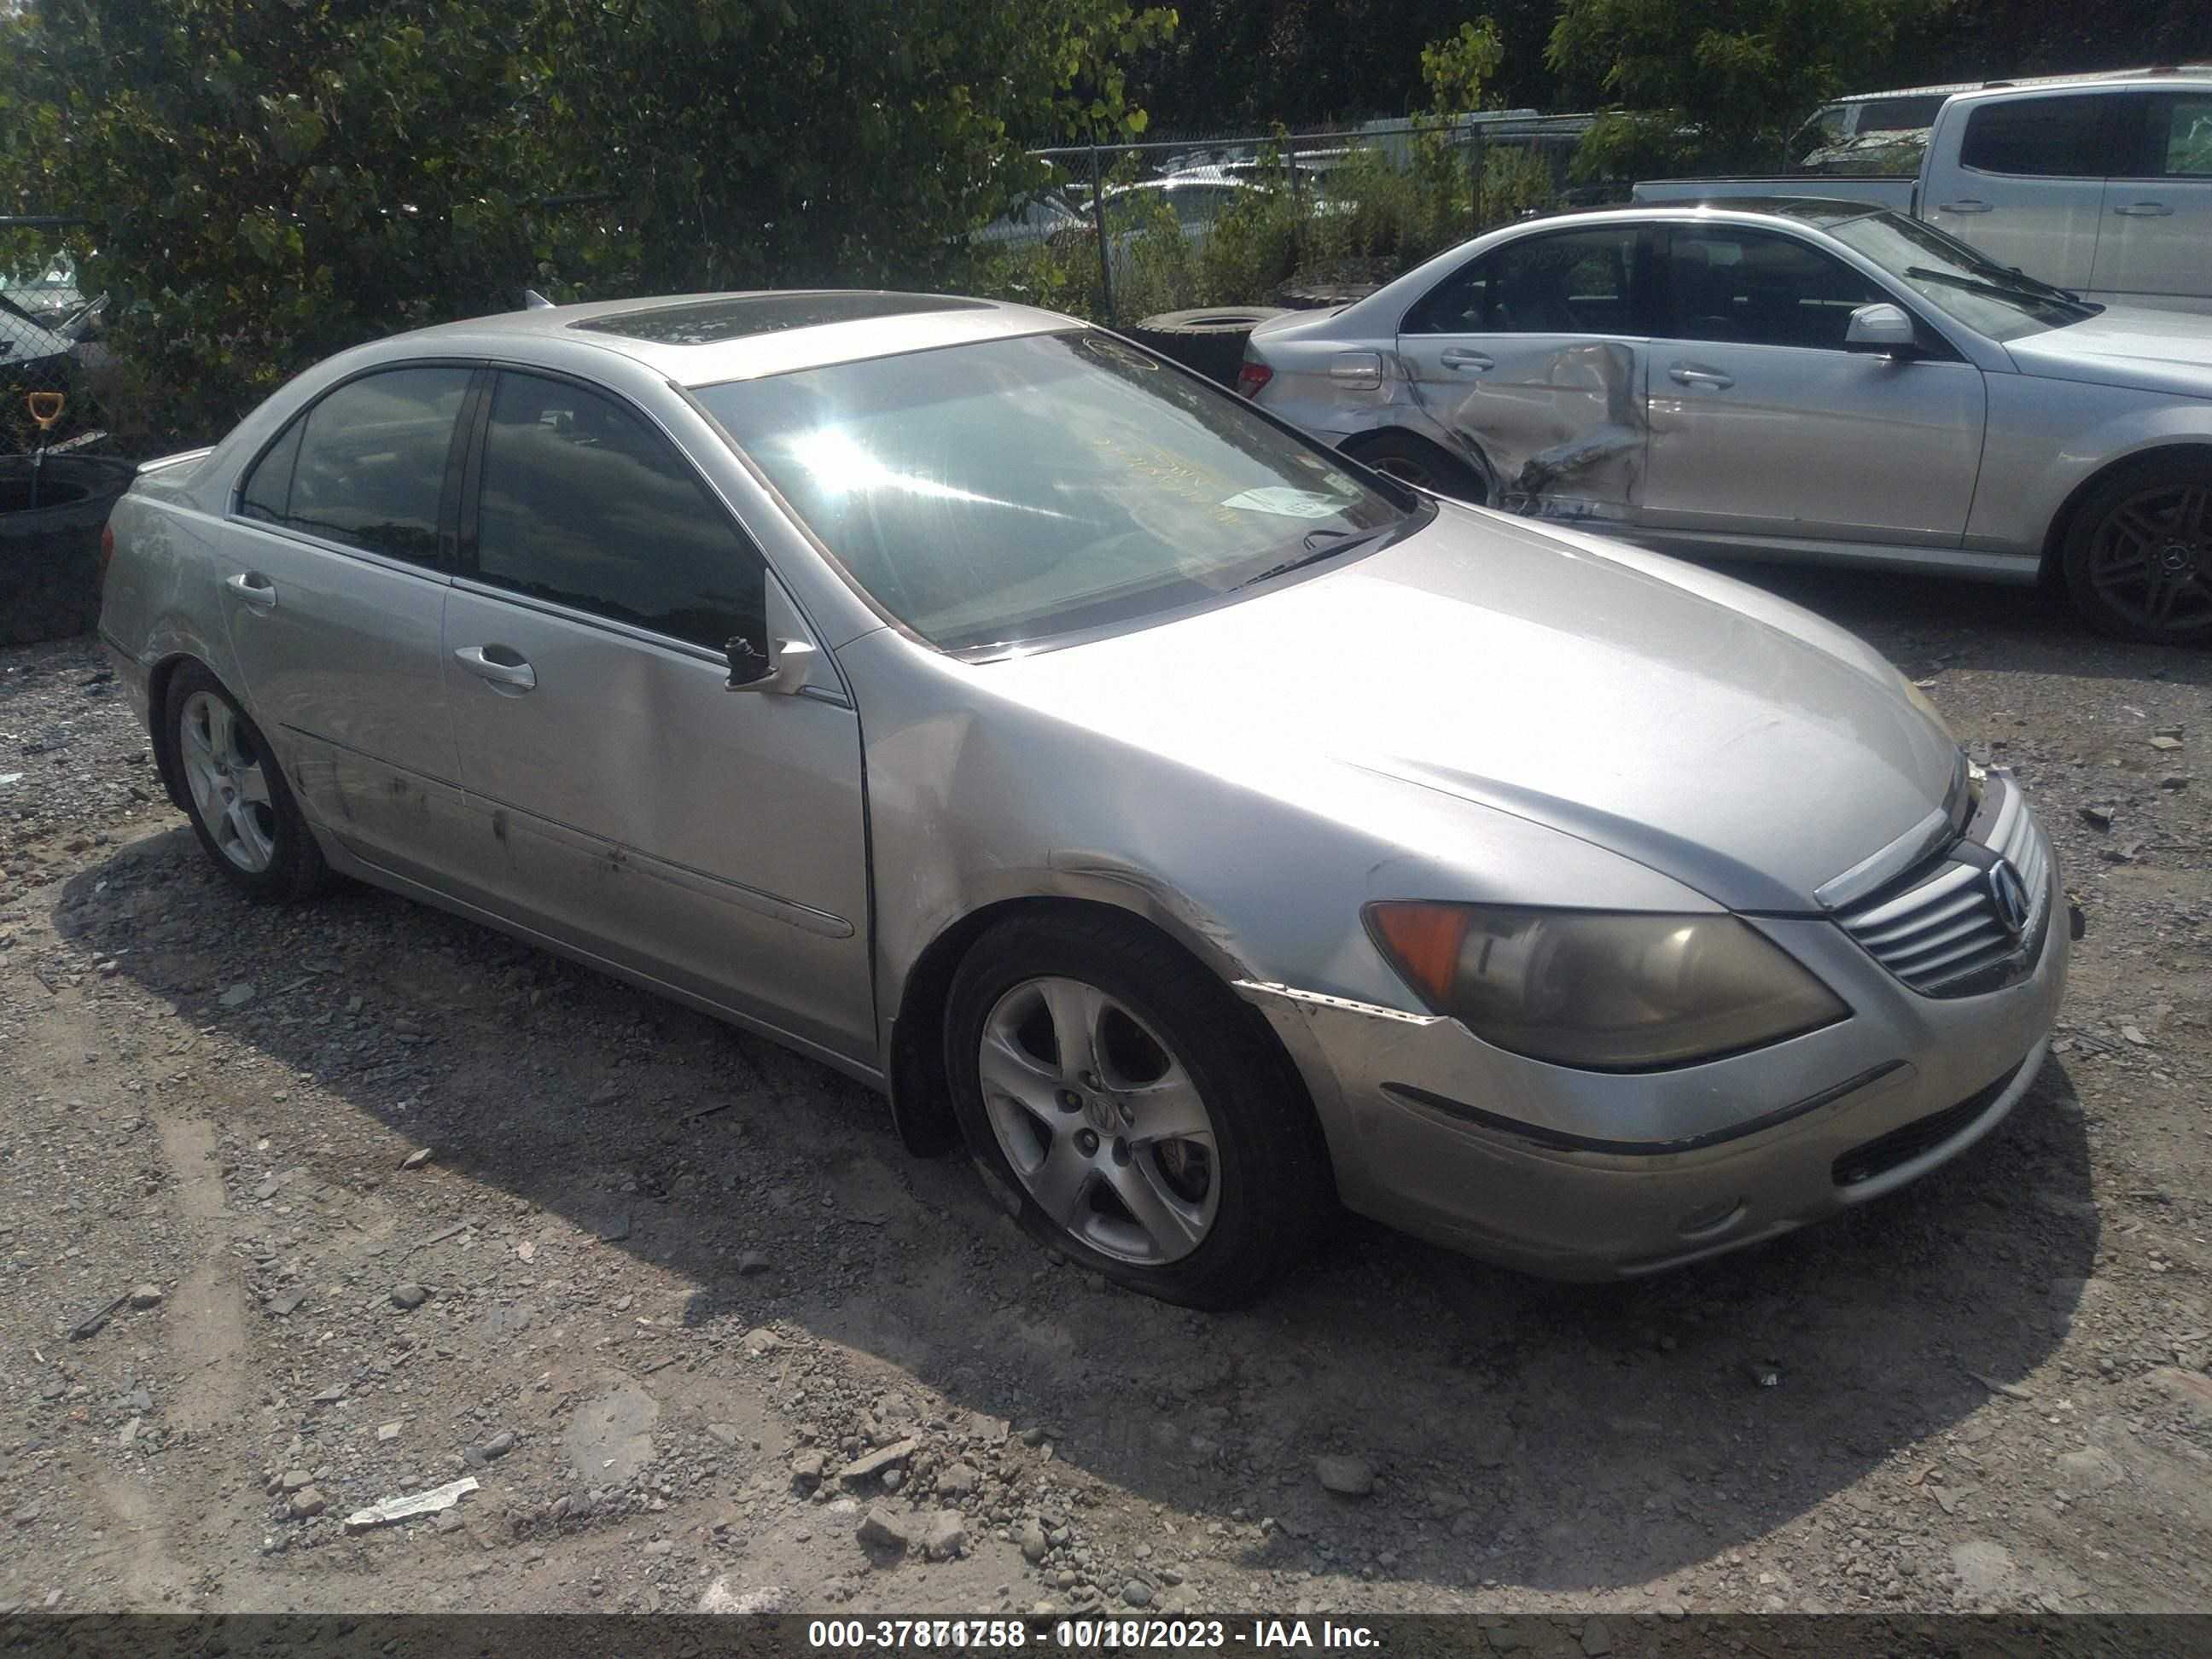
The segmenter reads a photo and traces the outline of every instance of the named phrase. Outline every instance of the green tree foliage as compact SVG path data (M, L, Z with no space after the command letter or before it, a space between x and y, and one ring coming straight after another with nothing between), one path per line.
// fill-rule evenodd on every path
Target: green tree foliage
M160 408L152 424L182 438L214 434L292 372L343 346L410 326L510 307L524 286L568 298L756 283L926 282L953 265L961 235L1037 178L1024 149L1060 137L1139 129L1119 66L1172 27L1172 15L1108 0L630 0L585 6L544 0L33 0L0 16L0 210L92 212L103 222L73 242L87 291L107 290L118 354L143 370Z
M1023 150L1064 137L1132 136L1145 125L1126 94L1121 64L1171 29L1174 14L1098 0L653 0L649 4L562 8L551 26L556 60L580 69L560 78L556 106L566 174L583 186L614 191L634 235L635 280L647 290L822 282L855 283L927 281L955 263L949 240L1045 179Z
M1547 58L1569 101L1623 106L1593 130L1577 160L1578 172L1625 174L1694 166L1747 169L1774 166L1789 131L1823 99L1863 86L1872 66L1887 64L1901 30L1922 27L1943 0L1565 0L1551 37Z
M1419 44L1453 34L1473 10L1462 0L1176 0L1180 24L1169 45L1144 56L1136 76L1137 92L1159 125L1190 134L1262 131L1277 120L1294 128L1340 119L1401 117L1422 106L1428 90L1418 58ZM1551 82L1542 53L1557 9L1557 0L1485 0L1506 54L1491 86L1494 99L1508 106L1548 106Z

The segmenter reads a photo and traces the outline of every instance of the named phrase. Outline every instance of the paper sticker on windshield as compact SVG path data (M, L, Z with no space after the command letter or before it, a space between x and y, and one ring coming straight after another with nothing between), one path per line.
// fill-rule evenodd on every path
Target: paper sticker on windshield
M1346 503L1334 496L1285 486L1253 488L1225 499L1223 506L1300 519L1327 519L1336 515Z

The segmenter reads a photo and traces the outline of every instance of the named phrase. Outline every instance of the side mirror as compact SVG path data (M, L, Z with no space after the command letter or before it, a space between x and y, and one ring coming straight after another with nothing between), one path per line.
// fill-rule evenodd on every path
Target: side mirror
M1912 317L1899 305L1883 302L1859 307L1850 313L1844 340L1846 350L1901 358L1918 356L1921 349L1917 328Z
M791 695L805 685L816 648L809 642L793 639L773 640L769 654L763 655L748 638L736 635L726 642L724 653L730 670L726 690Z

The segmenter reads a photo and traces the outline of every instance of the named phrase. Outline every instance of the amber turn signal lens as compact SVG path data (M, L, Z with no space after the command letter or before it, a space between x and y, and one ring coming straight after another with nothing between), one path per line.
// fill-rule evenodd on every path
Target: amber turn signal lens
M1369 906L1367 915L1377 935L1399 969L1433 1006L1440 1008L1448 1003L1455 976L1459 955L1469 926L1470 914L1462 907L1438 904L1385 902Z

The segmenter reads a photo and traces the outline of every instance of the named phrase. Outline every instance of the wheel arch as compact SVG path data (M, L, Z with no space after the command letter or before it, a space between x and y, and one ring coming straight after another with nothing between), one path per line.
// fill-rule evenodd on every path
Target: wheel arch
M2167 460L2190 457L2212 465L2212 440L2181 438L2160 441L2111 460L2076 483L2060 504L2045 532L2038 577L2047 584L2059 580L2063 550L2082 507L2091 495L2116 477Z
M1328 1154L1304 1070L1271 1021L1229 988L1242 969L1216 940L1195 939L1156 908L1103 896L1032 894L1002 898L977 906L942 927L918 955L905 975L890 1031L886 1073L896 1127L903 1144L917 1156L939 1156L959 1146L941 1035L951 987L962 963L980 939L996 925L1020 915L1112 915L1152 933L1221 983L1241 1018L1248 1020L1280 1060L1286 1085L1294 1088L1327 1169Z
M215 669L188 650L175 650L158 659L149 670L148 678L148 721L152 754L157 774L171 804L181 811L188 809L177 748L177 735L167 714L170 689L177 674L186 664L198 664L213 675Z
M1448 465L1473 470L1483 482L1486 504L1495 504L1500 497L1502 483L1486 453L1475 441L1462 440L1451 447L1413 426L1391 423L1371 426L1344 437L1336 446L1340 452L1354 460L1370 465L1363 453L1382 442L1407 442L1432 452Z

